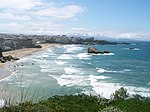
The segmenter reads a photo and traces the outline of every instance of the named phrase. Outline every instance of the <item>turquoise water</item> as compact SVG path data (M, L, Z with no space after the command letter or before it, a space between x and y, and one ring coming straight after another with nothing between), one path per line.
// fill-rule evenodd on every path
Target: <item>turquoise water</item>
M108 50L112 52L108 54L95 55L89 54L88 55L87 50L88 46L84 45L59 45L55 47L46 49L46 50L39 52L27 57L20 60L9 66L13 73L10 77L5 80L1 81L0 83L3 84L7 83L9 89L14 89L19 92L20 88L27 90L30 88L29 94L33 94L36 90L39 95L47 97L55 95L74 94L83 93L95 95L100 95L107 98L118 89L123 86L132 94L139 94L143 96L150 96L150 43L137 43L139 44L123 45L103 45L105 46L96 45L95 47L100 50ZM136 48L133 50L129 50L129 48Z

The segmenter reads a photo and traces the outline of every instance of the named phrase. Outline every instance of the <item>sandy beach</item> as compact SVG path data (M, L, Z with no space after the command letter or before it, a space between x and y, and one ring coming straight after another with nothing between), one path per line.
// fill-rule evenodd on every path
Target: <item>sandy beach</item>
M13 57L22 58L26 56L30 55L34 53L45 49L51 47L53 47L57 44L39 44L43 47L41 48L25 48L11 51L3 52L4 57L5 56L12 55ZM7 77L12 74L11 73L11 71L10 73L9 68L6 68L5 65L10 63L11 62L8 62L4 63L0 63L0 79L2 79Z

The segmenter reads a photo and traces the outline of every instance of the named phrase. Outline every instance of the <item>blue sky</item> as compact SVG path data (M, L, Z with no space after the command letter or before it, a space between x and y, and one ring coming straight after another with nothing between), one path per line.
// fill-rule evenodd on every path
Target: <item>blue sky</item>
M150 0L0 0L0 32L5 33L13 33L36 34L78 34L92 36L104 36L112 38L124 38L142 40L150 40Z

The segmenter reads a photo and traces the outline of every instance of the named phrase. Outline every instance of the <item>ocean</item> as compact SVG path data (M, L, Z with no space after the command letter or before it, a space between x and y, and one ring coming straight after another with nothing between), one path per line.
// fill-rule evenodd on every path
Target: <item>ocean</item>
M102 51L107 50L111 52L107 54L88 54L87 51L88 45L56 45L55 47L49 48L39 52L33 54L11 64L7 65L12 72L11 76L0 81L0 85L7 85L7 90L8 90L16 94L22 90L29 96L33 97L36 92L37 99L47 98L54 95L78 94L83 93L90 95L99 95L106 98L110 98L111 94L121 87L126 88L130 94L130 95L134 94L138 94L146 97L150 97L150 43L142 42L137 43L133 43L130 45L95 45L93 46ZM131 49L128 48L135 48Z

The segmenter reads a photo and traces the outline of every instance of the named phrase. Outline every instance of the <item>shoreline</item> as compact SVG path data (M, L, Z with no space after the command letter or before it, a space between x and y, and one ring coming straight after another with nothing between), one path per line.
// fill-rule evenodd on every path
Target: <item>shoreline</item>
M26 48L9 51L5 52L3 52L4 57L5 56L12 55L14 57L20 58L20 59L27 56L32 55L34 53L44 50L48 48L54 47L55 46L59 44L39 44L43 47L41 48ZM10 76L12 73L7 66L8 65L11 63L14 63L12 62L8 62L4 63L0 63L0 81Z

